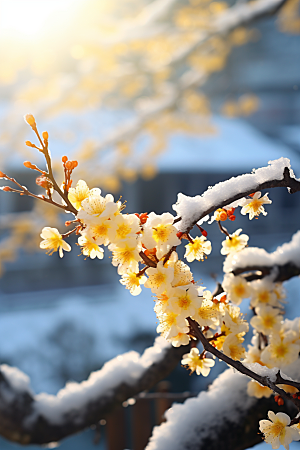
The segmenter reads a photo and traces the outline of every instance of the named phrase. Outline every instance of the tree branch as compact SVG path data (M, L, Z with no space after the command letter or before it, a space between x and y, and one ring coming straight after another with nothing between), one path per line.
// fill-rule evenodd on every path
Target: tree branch
M269 253L265 250L260 248L250 247L244 249L232 255L228 255L224 264L224 273L233 273L235 276L243 274L246 280L250 281L263 278L270 275L273 282L282 282L300 274L300 231L299 231L293 235L291 241L280 246L273 252Z
M266 418L268 410L285 412L292 417L296 411L294 406L287 401L281 408L276 404L273 397L258 399L248 396L247 391L248 378L238 373L234 373L232 369L228 369L217 378L206 392L201 392L197 398L189 399L183 404L174 404L166 413L166 422L154 428L152 436L145 450L164 450L168 448L175 450L244 450L263 441L259 431L259 420Z
M209 352L235 369L239 372L254 380L260 384L269 388L285 399L291 401L299 411L300 409L300 400L287 393L282 389L277 386L277 384L288 384L295 387L299 390L300 386L300 383L292 380L284 379L281 375L279 369L275 368L269 371L270 375L274 376L274 370L278 371L275 376L275 380L271 379L271 376L265 375L261 375L248 368L248 367L238 360L234 360L210 344L201 331L196 321L195 321L190 318L187 318L192 334L200 340L205 350ZM261 368L266 374L267 368L261 366L257 363L258 368Z
M173 207L178 216L175 220L178 224L179 230L184 233L188 233L201 219L218 209L233 203L245 197L254 192L277 187L287 187L290 193L294 193L300 191L300 182L291 174L289 160L285 157L271 162L269 166L258 169L252 173L238 176L217 184L203 193L201 196L189 197L179 193L177 202Z
M69 384L55 396L44 394L34 395L29 388L29 379L16 368L10 368L4 365L0 366L0 434L7 439L22 444L36 444L41 445L60 440L83 429L97 423L125 401L141 392L149 389L173 370L187 350L186 346L175 348L166 343L162 338L158 338L153 347L147 349L141 357L135 352L129 352L110 361L99 371L91 374L88 380L78 384L74 383Z

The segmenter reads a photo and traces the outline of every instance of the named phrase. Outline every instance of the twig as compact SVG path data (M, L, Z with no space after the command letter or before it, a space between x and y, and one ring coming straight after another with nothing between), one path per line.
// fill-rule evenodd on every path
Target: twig
M210 344L203 334L198 326L197 322L190 318L188 318L190 329L193 335L198 338L201 342L205 350L211 353L221 360L222 360L235 369L241 373L253 379L262 385L268 387L281 396L281 397L294 403L299 412L300 409L300 400L294 398L283 390L278 387L277 384L288 384L295 387L299 390L300 386L300 383L294 382L295 381L285 380L281 376L279 371L277 375L276 382L272 382L267 376L261 376L246 367L239 361L234 360L228 356L218 350Z

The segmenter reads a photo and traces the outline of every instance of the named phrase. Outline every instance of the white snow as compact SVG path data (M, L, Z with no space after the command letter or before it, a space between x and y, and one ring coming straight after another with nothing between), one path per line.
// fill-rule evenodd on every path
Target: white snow
M280 246L273 252L269 253L264 249L252 247L253 248L246 248L238 252L228 255L224 263L224 272L227 273L231 272L238 268L264 266L284 265L289 262L291 262L300 268L300 230L294 234L291 241Z
M154 428L152 436L145 450L181 450L184 448L193 448L191 444L197 441L197 448L200 448L200 442L211 435L217 423L219 428L225 420L234 423L239 421L244 410L246 412L256 400L254 397L249 397L246 393L246 388L249 378L239 373L234 373L232 369L228 369L215 380L208 391L201 392L198 397L189 399L183 404L175 404L166 413L166 417L167 421L158 427Z
M277 373L279 372L279 368L276 367L271 369L258 363L247 363L243 362L243 365L253 372L263 377L267 377L271 380L269 381L275 382L276 380Z
M36 395L35 399L33 415L40 414L54 424L62 423L64 414L79 412L84 408L92 401L100 397L109 395L115 387L122 383L133 384L139 379L145 370L155 362L163 358L165 352L170 346L163 337L158 337L155 341L154 346L147 349L142 356L133 351L118 356L105 364L101 370L91 373L88 379L80 383L70 382L65 387L58 392L56 396L43 393Z
M241 175L219 183L205 191L201 196L189 197L181 193L178 194L177 202L173 207L178 216L182 218L176 225L180 231L184 231L190 227L198 218L201 219L211 209L215 209L222 205L230 204L230 199L239 193L243 193L251 191L256 192L261 183L273 180L279 180L283 179L284 167L290 168L290 160L282 157L273 161L269 161L269 165L255 170L250 174Z
M1 371L9 382L13 389L20 392L27 392L31 394L32 394L32 390L30 388L30 378L20 370L19 369L15 367L11 367L5 364L1 364L3 365L0 365L0 369Z

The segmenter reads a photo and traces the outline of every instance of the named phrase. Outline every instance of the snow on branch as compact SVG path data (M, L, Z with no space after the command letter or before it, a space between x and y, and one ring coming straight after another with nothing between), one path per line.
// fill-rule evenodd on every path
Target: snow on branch
M287 187L290 193L300 191L300 181L296 179L290 165L289 159L283 157L277 160L269 161L269 165L255 170L250 174L244 174L219 183L205 191L201 196L189 197L181 193L178 194L177 202L173 207L179 217L175 221L179 230L183 232L188 232L203 218L217 209L233 203L242 198L254 192L277 187Z
M63 438L97 423L114 409L129 398L149 389L172 371L181 359L186 347L173 348L163 338L159 337L155 341L154 346L146 349L142 356L133 351L118 356L105 364L101 370L91 373L88 379L80 383L70 382L56 396L43 393L34 395L29 386L29 378L18 369L4 365L0 365L0 434L10 440L23 444L45 444L58 441Z
M247 384L250 380L246 376L228 369L213 382L208 391L199 393L198 397L186 400L184 404L176 404L166 412L166 422L154 428L152 436L145 450L202 450L206 449L215 450L240 450L248 448L263 441L258 429L258 420L265 417L269 409L279 411L279 407L275 403L273 398L264 398L259 400L247 394ZM289 412L287 408L295 408L287 401L282 410Z
M229 273L231 272L235 275L252 272L261 272L259 273L249 275L251 281L256 278L260 278L272 274L274 282L282 282L300 274L300 230L298 232L294 234L291 241L280 246L273 252L269 253L264 249L252 247L253 248L246 248L227 257L224 263L224 272Z

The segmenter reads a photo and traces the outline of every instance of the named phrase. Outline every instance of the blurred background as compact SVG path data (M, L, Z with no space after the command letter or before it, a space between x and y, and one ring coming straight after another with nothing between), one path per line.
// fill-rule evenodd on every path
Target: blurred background
M35 183L35 174L23 166L23 161L28 160L44 169L44 162L36 150L25 146L24 141L35 139L22 116L27 113L34 114L40 131L48 130L53 163L59 183L63 180L61 157L65 155L80 162L74 173L74 184L80 179L86 180L90 188L97 187L127 201L126 212L171 212L179 191L187 195L200 194L215 183L262 166L282 156L289 158L296 175L300 176L300 31L299 0L269 1L259 17L251 18L249 3L243 1L179 0L42 0L0 0L0 169L37 193L43 192ZM124 290L106 252L105 260L83 260L72 239L73 252L60 259L56 253L51 258L39 249L40 231L45 226L55 227L65 233L64 221L69 218L53 208L14 194L0 192L0 362L19 367L31 377L32 389L55 394L69 380L81 381L110 358L131 349L141 352L152 343L156 335L156 321L151 294L146 292L134 297ZM269 193L274 204L267 206L268 215L252 222L237 213L237 221L228 224L229 233L240 227L250 236L249 245L263 247L270 251L291 238L299 226L300 197L280 189ZM206 261L191 264L195 280L212 290L222 278L221 235L214 222L206 227L214 249ZM181 366L170 379L168 389L173 392L203 390L225 366L219 364L207 379L190 375ZM93 449L94 431L90 431L62 442L61 449ZM286 286L295 306L287 305L287 316L291 318L296 314L295 299L299 290L299 280L293 280ZM18 447L0 438L0 449L11 450ZM103 437L98 446L107 448Z

